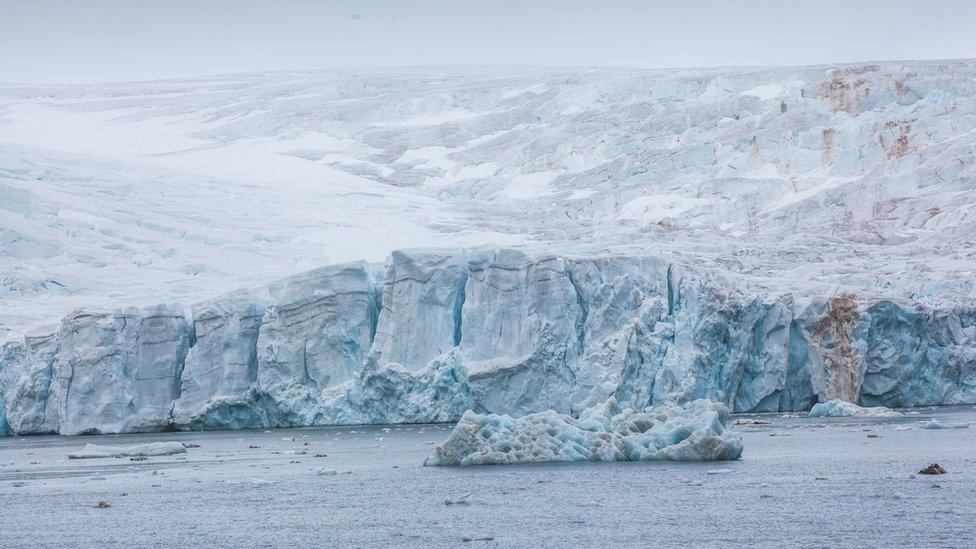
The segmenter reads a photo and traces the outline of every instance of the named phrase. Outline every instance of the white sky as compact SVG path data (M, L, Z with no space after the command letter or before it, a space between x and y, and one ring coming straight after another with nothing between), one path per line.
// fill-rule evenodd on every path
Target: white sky
M146 79L261 70L425 64L513 64L663 67L806 64L891 59L926 59L976 57L976 0L859 0L547 1L380 0L367 2L294 0L265 2L221 0L114 1L0 0L0 82L62 82Z

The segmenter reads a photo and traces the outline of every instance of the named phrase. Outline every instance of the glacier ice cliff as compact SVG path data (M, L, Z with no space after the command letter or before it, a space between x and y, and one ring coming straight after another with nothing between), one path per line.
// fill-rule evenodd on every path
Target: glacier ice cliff
M729 420L729 411L724 405L705 400L696 400L681 406L667 404L649 407L640 413L629 409L621 410L613 397L604 404L587 410L578 419L552 411L538 412L515 419L507 415L465 413L445 442L435 448L425 465L482 465L566 461L714 461L739 459L743 449L741 438L725 430Z
M383 265L355 262L320 268L258 288L244 289L185 308L174 304L101 312L73 311L55 327L33 330L3 345L0 355L0 426L13 434L65 434L346 424L457 421L466 412L520 416L546 411L574 417L612 401L631 410L711 398L735 412L808 410L816 403L838 399L867 406L902 407L976 402L976 308L969 304L935 306L871 295L822 295L810 290L760 284L719 270L698 268L664 255L566 255L501 248L400 250Z

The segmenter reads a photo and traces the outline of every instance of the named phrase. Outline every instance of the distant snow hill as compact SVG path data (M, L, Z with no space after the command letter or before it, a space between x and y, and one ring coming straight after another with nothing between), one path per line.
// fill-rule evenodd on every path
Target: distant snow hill
M355 337L338 339L332 381L354 379L379 340L410 344L409 319L384 327L388 292L431 291L420 296L392 295L416 306L414 322L431 323L431 306L445 315L423 330L440 330L432 349L399 349L417 369L454 347L483 360L495 344L518 342L507 354L535 361L553 320L543 312L571 316L574 352L593 359L611 348L590 349L589 333L619 331L639 319L647 337L662 337L646 315L678 323L682 304L700 309L696 329L743 323L748 307L725 318L708 315L723 308L707 299L745 300L745 295L789 309L789 318L769 321L763 336L824 346L824 379L850 374L845 386L818 396L857 396L870 357L904 369L903 351L863 347L895 329L916 353L934 345L928 358L960 391L950 398L937 387L910 402L961 402L976 394L968 348L976 340L976 60L753 69L629 70L604 68L444 67L258 73L136 83L53 85L0 84L0 339L24 343L25 331L64 344L74 324L97 330L135 316L120 311L94 318L78 312L140 306L146 319L169 318L175 352L173 394L154 405L163 411L187 390L182 355L201 338L199 320L188 306L245 286L261 295L257 305L249 299L199 306L200 313L257 323L243 336L265 337L265 307L304 302L350 284L364 297ZM785 395L787 381L764 380L747 367L735 383L756 383L739 406L726 381L712 387L676 374L653 391L667 395L721 396L736 409L809 407L811 392ZM520 280L505 282L527 325L491 309L497 301L477 295L478 273L522 272ZM274 289L321 266L361 259L355 281L303 282L302 290ZM613 391L573 369L566 383L594 403ZM752 335L735 344L712 332L714 350L767 352ZM485 329L516 332L477 344L464 324L467 313ZM872 382L880 404L908 402L888 397L901 377ZM240 349L234 364L257 372L257 350ZM701 300L681 301L681 284L693 284ZM388 260L391 250L438 247ZM641 365L666 347L647 343ZM497 372L499 365L481 364L467 372ZM401 409L384 419L421 417ZM560 296L532 284L557 284ZM769 368L769 355L749 368Z

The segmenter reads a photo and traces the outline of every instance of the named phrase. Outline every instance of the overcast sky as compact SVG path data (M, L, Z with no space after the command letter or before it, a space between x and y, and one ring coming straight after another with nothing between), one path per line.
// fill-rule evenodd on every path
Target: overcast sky
M0 82L59 82L146 79L261 70L364 66L467 63L664 67L807 64L870 60L976 57L976 0L800 0L538 1L449 1L389 0L367 2L294 0L288 1L203 0L129 1L0 0Z

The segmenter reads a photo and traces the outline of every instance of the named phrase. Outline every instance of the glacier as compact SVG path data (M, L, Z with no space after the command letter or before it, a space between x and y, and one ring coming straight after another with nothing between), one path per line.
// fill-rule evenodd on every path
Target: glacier
M891 62L807 67L660 70L520 67L440 67L263 73L147 82L60 86L0 85L0 434L72 434L381 423L455 422L467 412L518 417L547 411L576 418L611 399L631 410L710 399L736 412L804 411L833 399L870 408L976 403L976 60Z
M683 406L663 405L648 408L641 412L621 408L611 399L599 407L589 409L578 419L551 411L534 413L514 419L506 415L465 413L444 443L436 447L424 465L438 466L451 465L457 466L511 464L563 461L715 461L740 459L743 448L741 439L725 430L729 420L728 408L707 400L696 400Z

